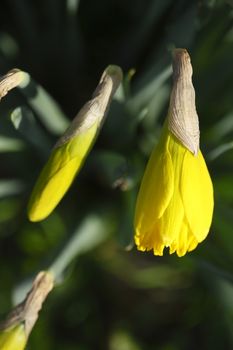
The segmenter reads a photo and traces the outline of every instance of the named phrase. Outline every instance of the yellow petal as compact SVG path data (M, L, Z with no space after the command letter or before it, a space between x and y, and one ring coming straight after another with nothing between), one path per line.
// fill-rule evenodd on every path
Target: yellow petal
M68 189L73 181L77 173L80 169L95 139L97 133L98 125L96 122L89 129L73 138L69 141L61 146L53 150L48 161L42 171L35 186L30 199L28 207L28 215L31 222L39 221L47 217L57 205Z
M160 235L162 238L163 244L166 246L170 246L170 245L179 235L184 217L184 213L183 204L179 193L176 189L172 198L169 204L169 205L163 215L159 221L159 229Z
M170 201L173 193L173 171L171 159L169 152L166 151L162 153L159 153L159 148L156 148L152 154L146 169L141 185L137 200L136 206L135 223L135 227L136 231L145 232L151 229L158 218L162 216Z
M188 250L188 252L192 251L197 247L198 243L198 242L194 235L190 232L189 231L188 246L187 252Z
M201 151L199 151L196 157L188 151L185 154L182 170L180 187L185 213L187 219L191 230L198 242L204 241L209 231L212 219L214 202L213 197L213 188L210 176L203 157Z
M192 250L196 247L198 243L197 241L190 230L189 226L186 220L183 220L181 228L179 233L175 240L174 240L170 246L169 254L170 253L171 254L175 252L176 250L177 255L180 257L184 256L187 252Z
M23 324L20 324L14 327L0 332L0 349L3 350L21 350L25 349L26 343L27 341Z
M157 221L152 230L144 233L136 232L135 237L135 243L137 247L138 250L143 251L148 251L153 249L154 255L158 255L162 256L163 255L163 251L165 246L161 237L160 236L158 229L158 223Z
M170 153L172 164L174 180L174 188L171 200L170 200L169 204L160 219L158 223L159 227L158 230L162 239L164 245L169 246L179 235L182 225L184 218L184 210L179 188L180 180L180 172L182 167L184 156L186 150L182 144L178 141L176 137L169 133L168 142L168 152Z

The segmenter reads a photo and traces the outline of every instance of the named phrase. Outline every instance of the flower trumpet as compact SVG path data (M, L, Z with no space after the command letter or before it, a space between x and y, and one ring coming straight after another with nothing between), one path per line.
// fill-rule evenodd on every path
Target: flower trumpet
M47 217L57 205L69 188L80 169L97 136L101 126L109 108L112 98L122 79L122 71L118 66L110 65L104 72L94 93L91 100L86 103L72 122L64 134L55 145L46 164L43 169L36 183L30 198L28 208L28 216L31 221L39 221Z
M162 133L158 143L151 155L144 174L137 199L135 217L135 242L138 249L142 251L153 250L155 255L163 255L164 247L169 247L170 254L176 252L180 257L195 249L197 245L205 239L209 231L212 219L214 202L213 197L213 188L210 176L199 146L199 124L195 104L195 93L192 83L192 68L189 56L185 49L175 49L173 60L173 85L167 119L164 124Z

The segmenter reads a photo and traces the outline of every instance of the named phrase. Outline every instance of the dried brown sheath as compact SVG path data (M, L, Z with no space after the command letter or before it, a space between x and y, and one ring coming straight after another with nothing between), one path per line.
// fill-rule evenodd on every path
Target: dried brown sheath
M195 91L192 82L192 66L188 52L184 49L175 49L173 59L173 86L170 101L168 117L168 129L178 138L181 143L195 155L197 155L199 148L199 140L200 136L198 116L196 111L195 100Z
M26 337L28 337L38 317L38 313L49 292L53 289L54 282L52 274L48 272L40 272L37 276L34 281L31 289L28 293L24 301L15 307L9 314L5 322L0 325L0 331L17 325L20 323L24 323Z

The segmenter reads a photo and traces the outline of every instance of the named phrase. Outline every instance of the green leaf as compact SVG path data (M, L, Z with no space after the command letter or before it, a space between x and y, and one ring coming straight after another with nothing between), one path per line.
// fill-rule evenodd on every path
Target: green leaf
M93 249L101 243L106 239L109 233L109 223L103 220L100 216L93 214L89 214L77 228L72 235L68 240L62 247L60 251L52 263L47 270L54 274L56 282L61 281L64 272L72 261L76 257L89 251ZM29 290L32 283L32 279L27 279L17 286L16 287L13 292L13 298L14 304L18 304L25 296Z
M233 141L231 142L229 142L221 145L217 147L208 154L208 156L207 156L210 161L212 161L216 159L222 155L226 152L232 150L233 148Z
M47 155L52 146L50 141L45 134L36 121L31 110L27 106L18 107L12 111L10 118L15 128L22 136L25 140L34 146L34 147Z
M11 152L16 152L21 151L25 148L25 144L20 139L3 136L0 136L0 153Z
M63 112L58 104L49 94L44 88L37 83L28 75L28 82L26 86L19 86L20 90L26 98L29 105L35 112L37 114L41 121L50 132L59 135L63 133L70 123L68 119Z
M3 180L1 178L0 183L0 198L1 198L14 195L21 193L24 189L25 187L22 181L18 180L19 179Z

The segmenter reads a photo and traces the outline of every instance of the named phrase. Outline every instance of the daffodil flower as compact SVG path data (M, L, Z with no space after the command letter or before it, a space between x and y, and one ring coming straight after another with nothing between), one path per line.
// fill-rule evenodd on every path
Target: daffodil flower
M36 277L34 281L31 289L27 295L24 301L15 307L10 313L4 322L0 326L0 350L24 350L26 346L28 338L33 328L38 317L38 313L41 308L43 303L47 296L50 291L52 290L54 281L51 273L42 271Z
M158 143L151 155L143 177L136 204L135 223L135 242L138 249L142 251L153 250L155 255L163 255L164 247L169 247L170 254L176 252L179 257L195 249L197 245L205 239L209 231L212 219L214 202L213 197L213 188L210 176L205 161L199 148L199 126L195 103L195 93L192 83L192 68L187 50L177 48L174 52L173 67L173 87L171 95L168 116L164 124L162 133Z
M69 188L80 169L98 134L101 126L109 108L112 98L122 79L122 73L120 67L111 65L105 70L95 91L91 100L86 103L80 111L64 134L59 140L54 147L47 162L44 167L36 183L31 196L28 207L28 216L31 221L39 221L47 217L55 208Z

